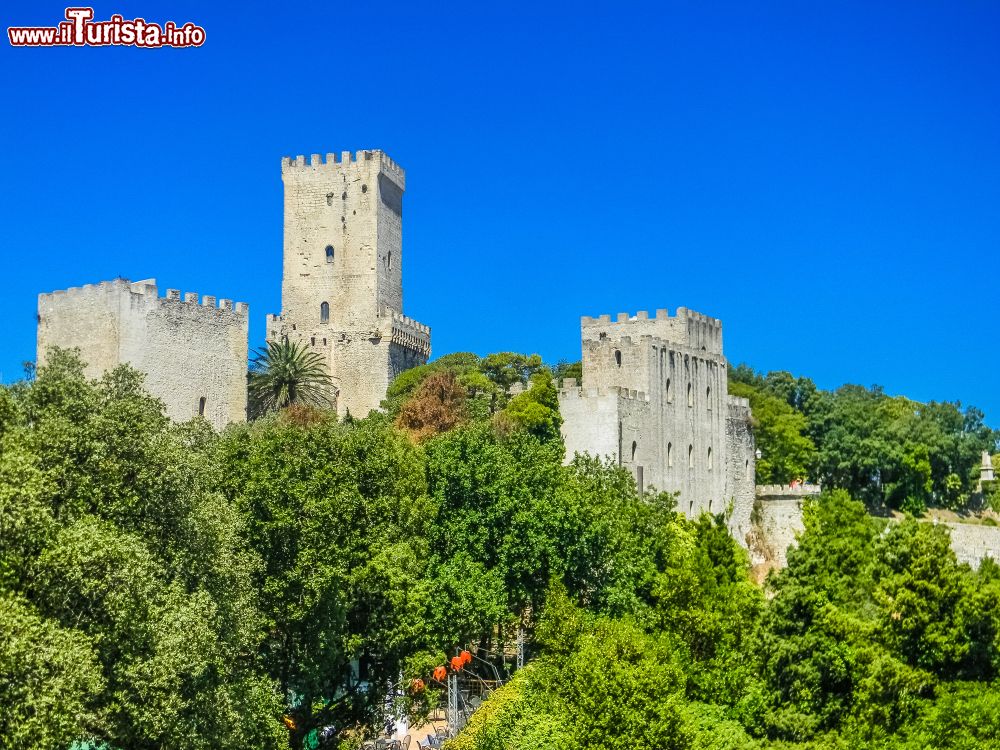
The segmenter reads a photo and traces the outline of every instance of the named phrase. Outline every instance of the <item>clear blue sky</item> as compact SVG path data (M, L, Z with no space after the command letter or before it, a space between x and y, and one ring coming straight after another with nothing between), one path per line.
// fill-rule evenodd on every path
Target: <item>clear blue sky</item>
M535 350L549 360L579 358L579 315L684 306L721 318L730 361L812 376L823 388L854 381L918 399L956 399L979 406L1000 428L1000 347L997 343L1000 230L1000 5L996 2L844 2L470 3L465 6L382 2L263 3L157 2L100 3L95 15L196 22L207 29L202 49L13 49L0 43L3 270L0 276L0 312L5 320L0 370L9 382L34 355L36 294L120 275L251 303L251 346L262 343L264 314L279 311L282 237L280 156L382 147L407 170L403 264L406 312L433 327L433 352ZM8 0L0 14L4 26L57 23L65 3Z

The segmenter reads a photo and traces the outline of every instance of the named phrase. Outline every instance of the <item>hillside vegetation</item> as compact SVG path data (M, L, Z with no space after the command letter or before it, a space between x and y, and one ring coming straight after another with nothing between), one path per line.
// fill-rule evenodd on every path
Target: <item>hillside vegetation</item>
M533 636L530 664L485 703L451 747L470 749L585 748L987 748L1000 746L1000 569L986 561L978 572L956 563L944 528L911 520L888 527L865 511L872 483L828 493L807 510L805 533L787 568L760 588L750 583L746 554L728 535L722 517L686 520L669 494L637 491L631 476L612 463L582 456L565 466L553 374L535 355L454 355L405 373L392 384L383 413L340 423L329 411L297 405L217 435L202 421L173 425L126 366L90 383L74 353L55 351L37 375L0 392L0 748L95 747L130 749L352 747L378 731L390 712L424 713L438 695L413 683L465 643L499 649L520 624ZM852 466L853 452L834 462L837 445L851 446L835 409L821 438L804 408L788 404L810 444L783 460L778 437L765 449L773 461L817 477L822 466ZM941 464L971 488L971 439L992 439L980 421L942 432L958 440L959 452ZM917 429L878 432L903 463ZM907 479L882 472L876 485L885 503L901 496L885 489ZM754 381L749 387L782 404L769 385ZM877 420L909 418L886 405ZM935 447L928 500L935 500Z

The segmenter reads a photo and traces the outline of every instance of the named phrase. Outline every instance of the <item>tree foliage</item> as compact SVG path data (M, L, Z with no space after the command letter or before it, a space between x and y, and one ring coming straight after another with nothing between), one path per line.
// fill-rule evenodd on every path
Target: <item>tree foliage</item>
M88 382L74 353L54 350L35 377L0 391L0 746L29 750L85 743L112 748L348 747L403 710L425 715L441 692L404 689L463 645L501 650L516 624L528 631L533 662L487 701L453 748L845 748L865 750L995 747L1000 663L1000 568L986 561L976 572L956 561L943 525L873 518L866 506L965 501L979 447L993 439L977 412L946 404L920 404L851 386L829 393L781 372L762 376L737 368L733 390L752 399L769 482L816 476L836 487L805 508L805 533L763 590L751 583L746 552L731 538L724 515L686 519L670 493L639 492L630 473L607 459L582 455L565 465L553 374L534 356L457 354L405 373L392 384L384 413L342 422L326 409L299 404L216 434L203 419L175 426L127 366Z
M771 372L764 376L743 365L730 370L730 392L750 398L755 420L755 436L763 457L758 463L758 481L786 482L806 477L830 489L844 489L874 510L899 509L920 515L930 505L959 509L968 505L977 484L981 453L995 451L1000 434L985 425L980 410L947 402L921 403L904 398L888 396L881 388L846 385L832 391L819 390L809 378L796 378L786 372Z
M254 418L291 406L330 407L333 403L334 387L326 363L318 353L311 351L302 343L294 341L268 341L266 346L258 349L252 362L248 377L249 415Z

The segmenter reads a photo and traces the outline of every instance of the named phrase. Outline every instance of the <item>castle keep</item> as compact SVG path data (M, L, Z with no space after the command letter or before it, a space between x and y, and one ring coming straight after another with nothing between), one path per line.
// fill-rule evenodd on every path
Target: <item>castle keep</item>
M217 429L246 419L247 391L248 313L247 304L205 295L199 303L198 293L167 289L165 298L158 295L155 278L130 284L125 278L38 295L37 365L44 366L48 347L79 348L90 379L126 362L145 374L146 389L165 403L168 417L183 422L201 414Z
M430 352L430 328L402 315L402 198L405 187L405 172L381 150L333 155L282 159L282 179L285 187L282 315L267 315L267 340L294 340L323 356L333 379L338 413L362 417L379 407L391 380L403 370L426 362ZM168 417L181 422L202 414L217 429L247 419L248 305L211 297L169 289L161 299L154 279L134 283L121 279L38 295L37 363L43 367L48 347L80 348L88 377L95 378L124 362L145 373L147 390L165 403Z
M286 339L298 341L325 358L337 392L337 412L361 417L378 408L392 379L401 371L426 362L430 353L430 328L403 315L402 274L402 202L406 172L381 151L343 152L338 160L334 154L282 159L282 177L284 185L284 249L281 315L267 317L267 338L272 341Z
M749 527L754 498L755 447L750 426L750 404L744 399L727 395L727 362L723 355L721 321L679 307L674 317L662 308L652 318L645 312L619 314L614 322L609 315L581 318L582 360L582 385L569 378L563 381L559 398L568 461L576 452L610 456L633 473L639 486L680 493L680 507L690 518L705 512L717 514L731 509L730 526L735 536L742 541Z

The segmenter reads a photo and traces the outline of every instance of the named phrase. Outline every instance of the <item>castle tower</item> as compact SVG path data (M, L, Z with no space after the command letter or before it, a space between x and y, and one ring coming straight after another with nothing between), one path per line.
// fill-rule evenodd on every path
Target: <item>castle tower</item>
M721 321L680 307L672 317L662 308L651 317L645 310L633 315L621 312L613 322L610 315L581 318L582 385L568 378L562 385L559 398L568 461L578 452L610 457L633 473L640 488L649 487L679 493L679 508L692 518L702 513L727 513L732 533L742 540L753 505L755 460L748 401L728 395L727 362L723 354Z
M219 430L234 422L245 422L247 401L248 306L244 303L169 288L161 298L154 278L132 283L122 278L38 295L37 363L44 367L49 347L79 348L88 378L95 378L127 362L145 375L144 387L163 402L166 415L180 423L201 415Z
M268 317L267 334L269 341L286 337L300 342L324 356L337 390L337 413L364 417L382 401L389 383L402 370L426 362L430 349L430 329L402 315L402 199L405 188L405 171L381 151L342 152L339 160L332 154L282 159L284 191L284 234L282 315Z

